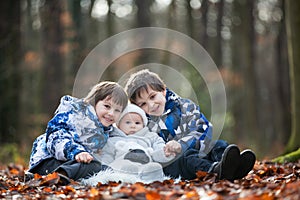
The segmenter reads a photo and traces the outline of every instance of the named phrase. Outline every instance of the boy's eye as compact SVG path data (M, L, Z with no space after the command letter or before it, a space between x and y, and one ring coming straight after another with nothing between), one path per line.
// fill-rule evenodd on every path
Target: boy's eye
M150 99L154 99L155 98L155 94L154 94L150 96Z
M137 106L142 107L146 105L146 103L142 103Z
M140 122L136 122L136 125L142 124Z
M110 108L110 105L105 104L105 106L104 104L105 108Z

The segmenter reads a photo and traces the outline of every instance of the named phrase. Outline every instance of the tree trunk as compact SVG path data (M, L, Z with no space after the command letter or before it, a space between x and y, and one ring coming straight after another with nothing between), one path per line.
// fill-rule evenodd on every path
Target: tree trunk
M41 110L47 114L51 116L54 112L64 91L64 72L63 53L62 49L63 45L63 27L61 19L63 5L63 1L57 0L46 0L42 12L42 43L44 54L43 60L41 92L42 92L42 100L41 104L42 106Z
M200 31L201 35L200 40L201 45L206 49L207 49L208 43L207 27L207 23L208 15L207 17L208 9L208 0L203 0L202 3L200 10L201 10L202 17L200 18L201 20L202 28L201 26L202 31Z
M275 54L277 65L277 81L278 79L277 85L279 89L278 92L278 100L280 104L279 106L280 112L281 128L282 132L279 136L278 141L285 145L286 145L289 139L291 132L291 93L290 86L289 65L288 61L287 42L286 27L285 12L285 8L284 0L280 0L280 7L282 8L284 15L283 19L280 24L278 39L277 44L277 53Z
M151 0L136 0L135 3L137 7L137 8L136 25L137 28L143 27L147 27L151 26L151 20L150 9L152 2ZM150 57L146 50L141 50L140 49L141 53L136 64L141 63L148 63L150 59Z
M70 11L72 16L73 30L75 35L74 36L71 44L72 48L72 59L71 67L69 67L68 76L75 77L75 76L83 61L87 53L87 47L85 34L86 26L83 15L81 12L81 0L73 0L69 2L71 8ZM69 86L73 86L74 82L74 80L70 78L67 82Z
M135 2L138 9L137 14L137 27L149 27L151 24L150 5L151 7L152 1L150 0L136 0Z
M290 70L291 104L292 119L291 120L292 126L292 130L291 135L285 151L290 152L300 147L300 90L299 92L300 84L300 37L299 38L300 30L300 17L299 13L300 7L300 1L285 0L286 16L286 23L288 43L288 54L289 60Z
M214 60L216 64L219 69L223 67L222 64L223 66L223 54L222 50L223 46L223 40L221 34L223 26L223 22L222 21L224 17L224 0L220 0L218 4L217 3L218 11L217 28L217 34L215 51L216 51L215 55L216 55Z
M257 126L258 122L256 106L254 102L256 102L256 86L254 62L255 58L254 50L255 38L253 15L252 16L255 1L234 1L233 6L233 13L235 17L240 19L240 23L234 25L232 30L233 36L233 46L232 50L233 62L233 73L240 77L241 77L241 84L236 85L229 97L232 98L233 104L233 114L236 121L234 133L234 140L246 146L254 147L255 145L260 146L257 144L257 138L260 138Z
M18 131L19 119L19 104L20 96L21 80L19 70L19 64L21 56L20 31L20 12L21 14L20 5L20 1L12 0L10 1L1 1L0 6L0 94L1 98L0 111L0 140L2 144L10 142L18 142L20 138L17 136Z

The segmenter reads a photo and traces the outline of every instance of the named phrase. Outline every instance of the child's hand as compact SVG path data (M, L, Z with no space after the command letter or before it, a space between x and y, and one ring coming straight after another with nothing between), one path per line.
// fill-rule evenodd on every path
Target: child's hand
M168 157L169 156L176 156L176 154L181 152L182 148L181 150L181 146L180 143L174 140L171 141L168 142L168 144L167 142L164 148L165 155Z
M90 163L93 159L93 155L92 157L88 152L82 152L80 153L75 156L75 160L78 162L86 163Z

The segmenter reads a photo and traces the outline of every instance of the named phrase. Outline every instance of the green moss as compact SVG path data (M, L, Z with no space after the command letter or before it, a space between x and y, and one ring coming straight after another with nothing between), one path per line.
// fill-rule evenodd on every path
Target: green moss
M299 149L293 152L278 157L273 159L272 161L275 162L281 163L290 162L294 162L300 159L300 147Z

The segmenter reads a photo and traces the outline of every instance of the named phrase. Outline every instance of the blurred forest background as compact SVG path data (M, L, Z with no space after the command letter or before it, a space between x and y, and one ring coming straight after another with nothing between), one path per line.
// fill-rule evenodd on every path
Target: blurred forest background
M76 74L84 59L93 48L101 42L117 33L139 27L163 27L184 33L202 45L213 59L221 73L226 87L227 103L227 111L224 129L221 137L244 148L251 148L255 150L259 158L271 158L283 152L291 134L291 99L286 26L284 0L92 0L10 0L1 2L0 11L1 36L0 41L1 54L0 61L0 140L1 146L0 155L2 163L13 161L27 163L33 140L45 130L48 120L52 117L62 95L71 94ZM188 80L200 101L199 103L205 115L210 118L210 100L203 82L191 64L179 57L168 52L148 49L129 53L116 60L106 70L102 79L118 81L123 74L135 67L150 61L163 64L155 70L164 78L169 77L163 65L172 67ZM184 94L185 85L176 84L175 92Z

